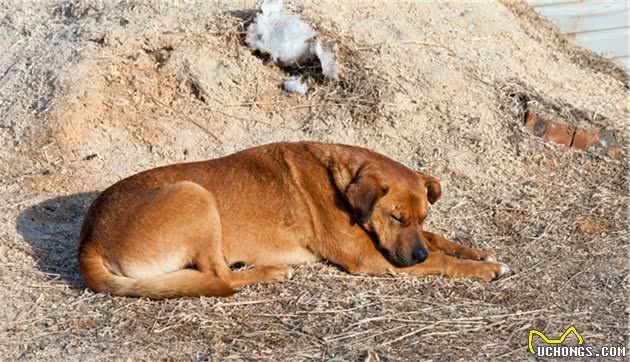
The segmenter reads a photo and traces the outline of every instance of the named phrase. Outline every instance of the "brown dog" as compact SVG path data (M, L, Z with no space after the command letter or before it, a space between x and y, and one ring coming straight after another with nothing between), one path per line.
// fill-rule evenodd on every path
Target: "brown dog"
M272 144L253 148L219 159L161 167L134 175L115 184L103 192L92 205L82 226L79 256L80 272L87 284L97 291L120 295L160 298L184 296L227 296L243 285L283 280L288 272L287 264L306 263L326 259L352 273L409 273L417 275L441 274L452 277L474 277L489 281L508 272L507 266L497 262L486 252L465 247L423 230L422 224L428 214L428 202L433 203L441 196L440 184L435 178L412 170L388 158L363 148L341 145L302 142ZM255 265L253 269L233 272L229 266L237 261Z

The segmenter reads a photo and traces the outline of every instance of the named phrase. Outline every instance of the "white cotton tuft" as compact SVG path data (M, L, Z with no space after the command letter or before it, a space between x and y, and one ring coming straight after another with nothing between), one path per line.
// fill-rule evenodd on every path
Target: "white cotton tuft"
M261 9L263 13L272 14L277 14L284 13L283 0L264 0L261 5Z
M271 55L272 60L282 66L290 66L308 63L317 57L320 61L323 75L329 79L338 80L338 71L336 61L336 47L334 42L323 42L315 39L319 34L297 16L290 14L284 9L282 0L263 0L261 7L262 12L256 16L255 21L247 28L246 42L249 47Z
M327 78L334 80L338 80L338 74L336 60L336 48L333 42L329 43L325 43L318 41L311 45L311 53L315 54L319 58L321 65L323 75Z
M287 80L283 81L283 87L285 91L293 93L297 93L305 96L308 91L308 86L300 79L289 79L291 80Z
M273 61L285 66L294 65L292 64L309 61L312 57L309 47L309 41L318 35L310 26L302 21L298 16L289 14L284 10L282 0L265 0L262 4L262 13L258 15L255 20L248 28L246 38L246 42L250 47L271 55Z

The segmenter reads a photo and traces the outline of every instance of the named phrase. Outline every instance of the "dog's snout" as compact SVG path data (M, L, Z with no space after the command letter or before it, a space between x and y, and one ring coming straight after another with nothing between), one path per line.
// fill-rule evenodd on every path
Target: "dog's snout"
M418 264L423 262L427 259L428 255L428 253L426 249L422 248L416 248L412 253L412 257L414 261L414 262Z

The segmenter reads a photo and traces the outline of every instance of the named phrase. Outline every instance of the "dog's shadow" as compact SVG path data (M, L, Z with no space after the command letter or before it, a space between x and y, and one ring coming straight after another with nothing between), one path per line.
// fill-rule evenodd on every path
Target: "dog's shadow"
M40 270L49 275L51 279L59 279L72 287L84 287L78 271L77 254L81 224L88 209L93 200L98 196L99 192L87 192L53 198L30 207L24 210L19 214L16 225L18 233L31 245L33 255Z

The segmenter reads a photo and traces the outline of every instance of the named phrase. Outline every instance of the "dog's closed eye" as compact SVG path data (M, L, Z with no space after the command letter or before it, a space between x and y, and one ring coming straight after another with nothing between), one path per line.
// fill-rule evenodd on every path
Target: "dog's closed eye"
M398 216L394 214L390 214L391 218L397 222L401 224L403 224L405 223L405 219L403 215Z

